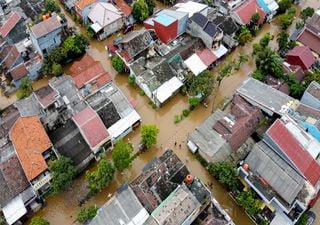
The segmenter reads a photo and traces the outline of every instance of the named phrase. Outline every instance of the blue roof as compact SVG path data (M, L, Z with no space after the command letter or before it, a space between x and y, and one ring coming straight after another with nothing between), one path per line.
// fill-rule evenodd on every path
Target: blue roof
M307 132L310 134L320 142L320 132L317 127L311 124L306 122L300 121L300 123L306 130L307 128Z
M163 13L162 15L162 12L159 16L159 13L155 19L154 17L154 21L156 21L161 24L165 26L167 26L171 24L176 21L176 19Z
M267 13L270 13L271 11L268 6L265 2L264 0L256 0L261 8Z

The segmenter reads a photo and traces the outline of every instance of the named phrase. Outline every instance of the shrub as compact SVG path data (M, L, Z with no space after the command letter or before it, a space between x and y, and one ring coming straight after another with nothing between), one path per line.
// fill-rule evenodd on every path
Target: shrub
M184 117L188 117L189 113L190 115L190 110L188 109L184 109L182 113Z
M81 208L79 214L78 213L77 219L80 223L84 223L92 219L96 216L98 209L96 205L92 205L94 206L90 206L87 208Z

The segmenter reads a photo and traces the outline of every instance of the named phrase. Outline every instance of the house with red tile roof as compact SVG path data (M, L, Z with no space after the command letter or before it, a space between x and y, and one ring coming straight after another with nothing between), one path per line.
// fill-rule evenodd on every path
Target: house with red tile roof
M257 13L260 15L260 20L259 18L258 24L262 24L265 20L266 16L266 14L256 1L257 0L248 0L246 1L238 7L233 10L231 14L231 15L238 24L243 25L248 25L251 21L252 23L251 19L254 14Z
M91 10L95 5L98 1L96 0L77 0L74 5L74 9L77 15L81 18L84 23L87 23L88 17L88 15Z
M56 158L56 154L52 148L52 144L38 116L29 116L27 117L19 117L14 124L10 130L9 137L12 142L14 148L16 152L21 164L24 172L28 180L36 191L41 195L46 193L50 187L51 174L49 173L47 161Z
M93 58L87 54L85 54L81 59L73 63L73 64L70 69L70 74L75 83L76 87L80 90L81 94L85 97L91 94L103 86L107 83L111 81L111 78L108 72L105 71L101 63L98 61L93 60Z
M84 109L78 113L75 114L72 118L72 119L79 129L83 137L93 152L96 156L103 151L103 147L104 145L108 145L109 142L111 142L111 138L104 124L97 113L89 106Z
M300 66L303 70L308 70L314 64L316 60L308 46L297 46L291 50L287 53L287 62L292 65L296 65Z
M132 7L128 4L127 3L125 0L115 0L114 2L116 6L124 15L126 22L127 23L132 24L134 23L134 19L132 13Z

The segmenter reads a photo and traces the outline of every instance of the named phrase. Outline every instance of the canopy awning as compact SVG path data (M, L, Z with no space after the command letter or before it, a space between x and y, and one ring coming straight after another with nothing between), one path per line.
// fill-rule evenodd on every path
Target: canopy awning
M17 196L13 199L5 206L4 206L2 210L6 220L8 223L10 225L14 223L27 213L27 211L24 205L21 195Z
M103 28L99 25L101 24L95 23L91 25L91 27L95 33L97 33Z

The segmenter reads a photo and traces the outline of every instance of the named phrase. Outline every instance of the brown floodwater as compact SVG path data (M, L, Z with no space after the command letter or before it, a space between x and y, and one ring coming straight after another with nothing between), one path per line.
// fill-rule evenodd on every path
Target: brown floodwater
M110 61L105 50L105 44L112 42L116 34L101 42L90 39L90 47L87 52L95 59L99 60L107 71L109 71L115 82L130 100L136 101L136 109L142 118L142 124L156 124L160 130L157 144L149 151L144 153L135 160L130 168L122 174L116 174L115 179L111 182L109 186L87 201L84 206L95 204L99 206L105 203L122 183L129 182L139 175L143 166L155 157L161 155L166 148L171 148L186 164L192 174L201 179L206 183L210 182L214 184L211 190L214 196L230 215L237 225L249 225L253 224L252 222L240 207L231 199L226 191L197 161L187 148L186 143L186 138L189 132L191 132L205 119L211 114L214 100L216 108L227 97L232 96L238 86L247 78L249 73L255 69L255 64L252 58L231 76L223 80L220 87L215 93L215 98L212 94L209 99L207 108L201 105L190 113L189 117L176 124L174 122L174 116L182 113L182 110L188 107L187 98L179 94L173 98L160 109L154 109L149 103L149 99L145 96L139 96L139 89L128 84L127 79L127 75L121 74L117 75L115 71L112 69ZM48 220L54 225L61 225L76 224L76 217L79 210L78 202L86 193L86 188L85 175L83 174L77 178L72 186L64 192L47 198L45 207L34 215L42 216ZM233 51L221 64L212 71L213 76L218 72L223 63L234 60L241 54L247 54L251 56L252 48L250 43ZM273 23L267 25L266 23L253 42L258 41L267 31L276 36L278 30L277 26ZM125 138L136 146L138 146L141 126L132 133ZM67 12L66 15L70 25L76 26L79 31L85 34L85 29L74 24ZM174 142L181 143L182 148L174 147ZM272 48L276 46L275 38L271 44ZM93 163L89 169L94 169L97 163ZM319 213L320 203L316 206ZM307 0L308 4L312 1ZM136 29L141 28L137 25ZM68 65L65 70L68 71Z

